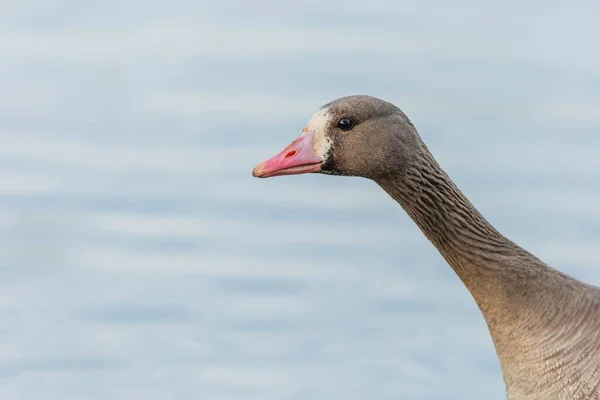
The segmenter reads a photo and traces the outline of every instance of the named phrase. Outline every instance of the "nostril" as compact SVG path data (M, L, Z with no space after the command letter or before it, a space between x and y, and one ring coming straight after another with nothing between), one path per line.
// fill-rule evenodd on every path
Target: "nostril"
M296 151L294 150L293 150L289 152L285 155L286 160L288 158L290 158L296 155Z

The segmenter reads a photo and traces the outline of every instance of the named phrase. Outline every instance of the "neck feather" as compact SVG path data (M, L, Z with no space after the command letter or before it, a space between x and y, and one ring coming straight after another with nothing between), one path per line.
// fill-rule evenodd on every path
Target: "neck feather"
M396 175L376 180L407 212L452 267L473 296L483 314L495 344L508 390L517 394L550 391L549 395L538 398L557 398L556 393L564 388L566 393L576 387L569 383L574 379L597 385L600 369L590 369L586 363L598 356L593 354L600 342L598 322L589 317L600 310L598 292L590 293L590 287L550 267L499 233L475 208L441 168L423 144L424 149L420 160ZM591 385L585 393L595 390ZM563 360L558 364L557 355Z
M531 286L540 284L544 276L558 272L547 266L537 258L502 235L481 215L438 164L425 146L419 160L400 174L388 176L377 180L378 184L402 206L426 236L435 246L465 284L481 308L485 306L486 300L500 301L508 296L513 296L518 289L522 295L527 296Z

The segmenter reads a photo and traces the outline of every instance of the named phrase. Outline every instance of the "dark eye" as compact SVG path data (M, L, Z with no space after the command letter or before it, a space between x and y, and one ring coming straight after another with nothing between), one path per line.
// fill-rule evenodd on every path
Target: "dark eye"
M338 121L336 126L340 129L344 131L348 131L351 130L354 126L354 122L349 118L342 118Z

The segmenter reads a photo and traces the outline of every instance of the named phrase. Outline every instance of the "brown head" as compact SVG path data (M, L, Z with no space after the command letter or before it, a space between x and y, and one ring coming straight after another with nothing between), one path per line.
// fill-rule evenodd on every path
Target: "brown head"
M278 154L256 166L252 176L263 178L275 176L309 173L318 173L334 175L359 176L375 180L388 177L393 174L402 174L408 167L418 161L425 148L414 127L406 116L399 108L388 102L374 97L359 95L338 98L318 109L297 139Z

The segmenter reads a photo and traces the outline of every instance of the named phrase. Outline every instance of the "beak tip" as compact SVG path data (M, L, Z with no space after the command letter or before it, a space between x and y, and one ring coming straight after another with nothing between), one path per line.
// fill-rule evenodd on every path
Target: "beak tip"
M262 175L263 169L264 169L262 164L259 164L253 169L252 174L253 177L259 178L263 177L260 175Z

